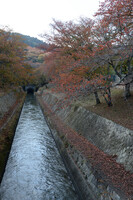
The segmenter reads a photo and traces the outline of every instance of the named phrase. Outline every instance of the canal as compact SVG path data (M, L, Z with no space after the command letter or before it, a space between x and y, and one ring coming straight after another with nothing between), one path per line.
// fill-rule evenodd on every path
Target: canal
M60 155L55 144L55 142L51 134L48 126L42 112L40 107L34 95L27 95L17 127L14 139L9 157L3 178L0 188L0 200L56 200L77 200L78 198L74 188L65 168Z

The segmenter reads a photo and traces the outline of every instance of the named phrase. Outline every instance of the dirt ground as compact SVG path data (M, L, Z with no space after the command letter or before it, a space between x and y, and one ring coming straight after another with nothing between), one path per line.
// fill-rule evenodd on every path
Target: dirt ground
M101 104L96 105L94 95L90 95L77 101L76 104L84 106L87 109L97 114L113 121L121 125L127 127L125 128L132 129L133 131L133 91L131 91L131 97L125 101L123 97L124 89L124 88L120 87L122 88L116 88L112 89L111 94L112 92L112 98L113 106L109 107L107 105L103 97L99 94Z

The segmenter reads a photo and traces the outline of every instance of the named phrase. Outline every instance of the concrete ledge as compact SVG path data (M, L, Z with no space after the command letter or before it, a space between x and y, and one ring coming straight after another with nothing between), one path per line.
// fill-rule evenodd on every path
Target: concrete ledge
M65 165L69 175L78 194L79 198L79 199L84 200L89 200L87 199L95 200L98 198L95 195L86 183L86 182L79 169L65 147L64 143L63 143L58 134L56 130L52 129L51 130L51 131L57 146L61 156Z
M61 108L62 102L61 104L62 99L53 94L44 92L42 97L45 102L51 107L52 111L56 113L63 121L77 132L82 135L92 143L95 145L104 152L115 157L117 162L123 164L126 170L131 172L132 174L133 172L133 139L133 131L119 125L94 113L91 112L82 107L78 107L70 106L63 108Z
M1 182L5 169L6 164L10 151L10 150L14 136L15 131L19 118L24 101L25 97L25 94L22 94L21 99L14 95L14 98L11 94L11 98L13 98L10 103L8 102L7 108L6 108L7 110L6 112L0 120L1 123L0 124L0 159L0 182ZM9 97L8 101L11 101ZM5 101L5 105L6 107L6 102ZM1 103L4 104L4 102ZM9 96L10 97L10 94Z
M111 121L101 117L81 107L68 106L62 109L62 97L60 98L56 95L49 93L44 92L41 98L40 98L43 105L42 107L45 109L45 113L48 117L50 121L50 126L54 124L55 128L52 128L52 133L54 137L65 164L70 174L75 186L76 190L81 194L80 199L103 200L133 200L133 194L132 190L133 186L133 175L126 171L128 166L132 172L132 159L131 148L132 137L133 131L127 129ZM87 139L89 143L85 143L85 148L91 148L88 155L85 150L79 147L76 147L74 143L78 140L82 140L82 136ZM76 131L81 139L76 136L73 142L74 146L72 144L67 138L63 136L69 131L73 133L72 129ZM120 155L123 157L122 161L118 160L120 157ZM120 164L124 160L124 167ZM125 149L130 151L124 154ZM47 113L47 109L51 110ZM128 162L126 166L126 158ZM49 116L49 112L52 112ZM62 127L60 130L60 124ZM115 139L117 141L115 144ZM116 158L116 154L117 155L117 161ZM56 117L58 118L56 121ZM70 127L70 129L66 127Z
M2 118L6 112L9 112L7 111L11 108L9 107L12 107L13 103L14 105L15 103L17 99L17 98L14 93L15 92L11 92L9 93L4 95L0 97L0 118Z
M96 200L131 200L133 196L132 187L132 176L128 173L124 172L124 169L118 164L110 157L106 155L99 150L90 143L84 143L85 149L80 148L75 146L75 144L79 139L81 143L85 141L81 136L75 135L75 139L73 138L72 144L65 135L69 132L73 132L70 134L74 134L72 129L67 128L65 124L61 122L64 118L61 118L61 121L57 122L60 117L56 120L57 112L60 112L61 109L57 109L55 104L51 104L51 102L46 103L40 99L44 112L50 124L52 134L56 142L58 148L68 171L76 189L78 192L80 199L89 200L87 199ZM89 154L86 154L86 149L90 148ZM49 108L54 108L54 112L50 111ZM59 101L56 98L56 103ZM97 163L97 159L99 160Z

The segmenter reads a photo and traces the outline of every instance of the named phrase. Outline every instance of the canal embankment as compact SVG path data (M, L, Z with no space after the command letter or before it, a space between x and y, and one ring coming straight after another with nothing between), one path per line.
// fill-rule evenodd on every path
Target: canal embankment
M0 182L1 182L5 168L10 151L14 135L17 123L19 118L26 94L20 89L14 89L14 90L6 92L0 95Z
M28 94L26 97L16 130L7 164L3 178L0 187L0 200L21 200L19 199L27 200L56 200L54 199L63 200L68 199L77 200L79 199L68 174L66 170L60 155L55 144L55 142L52 136L41 109L33 94Z
M133 131L132 131L113 122L97 115L91 112L80 106L79 107L70 105L63 107L64 104L64 100L63 96L59 98L56 94L44 91L38 98L45 115L51 128L52 133L57 145L75 185L84 199L99 200L133 200L133 164L132 150L133 136Z

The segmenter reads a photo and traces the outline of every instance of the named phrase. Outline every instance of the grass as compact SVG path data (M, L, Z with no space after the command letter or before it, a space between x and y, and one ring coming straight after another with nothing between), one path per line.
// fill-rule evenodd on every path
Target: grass
M99 95L101 102L101 104L96 105L95 99L93 94L92 96L92 94L87 97L80 99L76 102L75 101L75 105L82 106L91 111L96 113L97 114L115 122L125 127L133 130L133 90L131 93L132 96L127 100L125 101L123 97L123 92L124 92L123 88L113 88L112 91L112 98L113 106L109 107L107 105L104 99L101 95Z
M111 89L111 93L113 105L114 106L108 107L103 96L99 93L101 104L96 105L94 94L90 94L90 95L84 97L82 96L76 100L73 101L72 104L74 108L75 109L76 109L80 106L84 107L89 110L103 117L113 121L116 123L121 125L129 129L133 130L133 89L132 89L130 98L126 100L124 100L124 87L120 86L122 87L113 88ZM60 99L64 98L64 94L60 93L55 93L50 90L52 89L47 89L48 93L52 93L53 95L59 99Z

